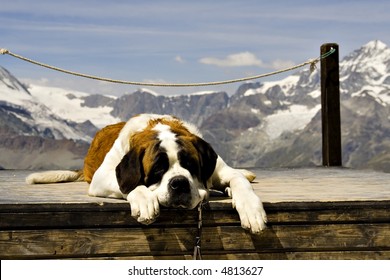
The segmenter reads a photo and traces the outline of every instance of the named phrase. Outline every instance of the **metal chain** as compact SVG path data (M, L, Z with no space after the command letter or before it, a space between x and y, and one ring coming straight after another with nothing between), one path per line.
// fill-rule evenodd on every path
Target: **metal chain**
M201 244L202 226L202 210L203 202L200 202L198 206L198 218L197 231L197 235L195 238L195 243L194 247L193 260L202 260L201 249Z

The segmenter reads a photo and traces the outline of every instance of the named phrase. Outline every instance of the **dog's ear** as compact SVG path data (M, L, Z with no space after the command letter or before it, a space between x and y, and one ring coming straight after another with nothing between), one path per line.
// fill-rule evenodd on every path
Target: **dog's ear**
M116 166L116 175L120 190L124 194L128 194L138 186L144 184L144 172L142 162L144 152L136 151L138 150L131 149L122 159L120 163Z
M199 154L201 175L202 182L206 183L213 173L215 169L218 156L217 154L211 146L210 144L205 141L201 138L197 138L196 145Z

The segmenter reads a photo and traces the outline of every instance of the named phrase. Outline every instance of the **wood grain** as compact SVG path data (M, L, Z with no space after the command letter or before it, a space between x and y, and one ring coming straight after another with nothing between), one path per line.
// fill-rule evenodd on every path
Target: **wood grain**
M252 185L256 193L262 198L269 220L267 229L261 235L253 235L241 228L238 215L231 205L231 199L224 197L212 197L203 212L202 253L204 259L390 259L390 174L376 172L351 170L340 168L312 168L308 169L254 170L257 175L256 182ZM125 200L91 197L87 195L88 186L85 182L43 185L28 185L23 182L28 171L0 171L0 259L49 259L53 258L90 259L191 259L197 230L197 210L162 209L156 222L148 226L141 225L131 218L129 205Z
M176 228L88 229L81 229L5 231L0 231L0 258L75 258L112 256L110 257L139 256L151 256L164 255L179 256L190 255L193 249L197 228ZM264 254L309 253L338 252L345 252L357 251L374 252L379 251L390 252L390 224L378 224L374 225L360 224L348 224L344 225L290 226L274 226L270 227L260 235L252 235L238 227L207 227L203 229L202 242L202 255L231 254Z

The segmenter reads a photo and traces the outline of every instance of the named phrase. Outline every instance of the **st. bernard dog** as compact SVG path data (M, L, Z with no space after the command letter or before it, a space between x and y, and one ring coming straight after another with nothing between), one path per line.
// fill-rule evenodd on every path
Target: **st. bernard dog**
M161 205L167 207L178 207L193 209L200 203L208 198L208 190L212 188L223 191L227 190L232 199L232 203L238 212L242 227L249 230L253 233L258 233L266 227L267 218L261 201L252 188L250 182L255 178L254 174L246 170L235 169L227 165L216 153L210 145L202 139L200 133L197 128L190 124L168 115L141 114L134 117L128 121L107 126L98 132L92 142L85 158L83 171L50 171L30 174L26 179L28 184L82 181L89 182L89 195L93 196L126 199L130 204L131 214L139 223L150 224L158 217Z

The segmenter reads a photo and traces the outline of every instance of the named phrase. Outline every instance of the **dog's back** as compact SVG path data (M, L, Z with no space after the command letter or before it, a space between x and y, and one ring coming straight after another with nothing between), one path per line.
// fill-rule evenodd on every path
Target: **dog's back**
M124 122L119 123L107 126L97 132L90 146L87 154L84 161L84 169L83 167L84 178L86 182L90 183L95 172L99 168L103 161L106 155L112 147L120 132L126 123Z
M84 165L83 170L72 171L68 170L56 170L33 173L26 177L26 182L29 184L41 184L58 183L82 181L90 183L95 172L99 167L103 161L105 156L111 148L115 140L118 136L125 123L126 122L120 122L120 123L109 125L97 132L90 146L84 161Z

